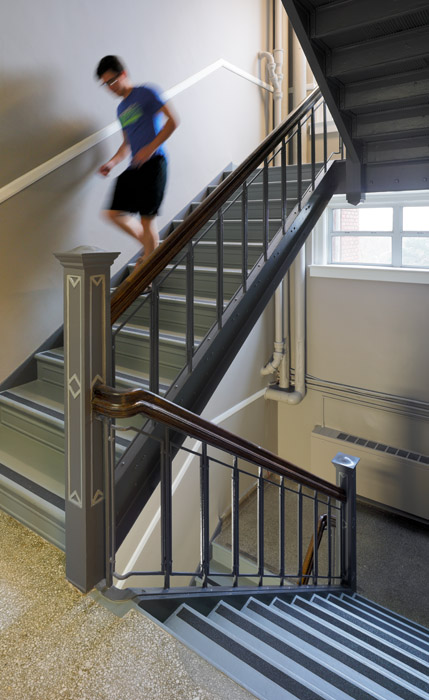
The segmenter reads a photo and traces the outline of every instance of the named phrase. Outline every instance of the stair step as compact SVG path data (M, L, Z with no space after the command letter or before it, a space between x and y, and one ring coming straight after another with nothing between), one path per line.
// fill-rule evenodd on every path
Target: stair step
M250 598L242 610L249 618L253 619L278 636L287 640L292 635L302 640L315 649L334 658L345 666L358 673L366 676L379 685L400 696L404 689L413 693L410 697L429 698L429 683L419 678L409 670L402 669L387 656L384 658L377 654L369 645L367 649L353 640L334 635L327 626L301 615L294 614L293 606L283 602L283 606L281 611L271 605L267 606L254 598Z
M224 220L224 241L241 243L243 235L243 226L241 218ZM249 242L261 243L264 238L264 223L262 218L258 219L250 219L248 222L248 238ZM198 235L202 239L206 241L210 240L215 241L217 234L217 220L209 220L201 229ZM281 218L276 219L272 218L269 221L269 240L271 240L281 227ZM180 219L173 221L173 231L183 222Z
M307 680L308 673L297 664L288 661L284 667L272 661L270 657L250 647L240 639L220 627L186 605L182 605L165 623L180 639L215 666L227 674L238 683L260 698L270 700L274 698L291 700L297 698L304 700L316 700L320 698L347 698L351 696L328 694L318 689L324 683L318 679L314 684Z
M234 200L227 201L223 208L223 214L224 220L236 220L242 218L242 196L238 195ZM259 220L263 219L264 213L264 203L262 197L259 199L249 199L248 206L248 220ZM273 198L270 192L268 210L269 218L277 219L281 219L282 215L282 201L281 197ZM288 196L287 205L287 215L289 215L296 203L296 198L293 199ZM193 203L190 208L194 210L200 203Z
M328 610L331 610L342 619L346 620L358 625L361 629L365 629L392 644L425 661L429 666L429 652L421 648L412 641L408 635L404 634L397 630L388 629L387 626L378 622L370 622L354 612L349 611L343 601L339 600L334 601L329 595L326 599L316 595L311 599L318 605Z
M364 620L376 622L377 626L393 633L419 647L428 654L429 652L429 635L412 630L408 625L397 620L392 619L388 619L388 615L383 615L374 611L358 602L353 600L352 596L341 596L339 600L337 598L337 605L359 617Z
M194 292L196 297L208 299L216 299L217 293L217 271L215 268L203 267L194 267ZM161 286L162 292L177 295L184 295L186 287L186 267L180 264L173 267L169 265L167 269L169 273L163 280ZM242 275L240 270L230 268L224 269L223 284L224 298L225 302L231 299L241 286L242 282Z
M232 574L232 554L231 549L219 544L214 541L211 546L212 552L210 563L210 585L227 586L232 586L234 580ZM239 555L239 570L241 574L239 580L239 586L255 586L259 585L258 567L257 563L244 555ZM277 577L269 578L269 584L275 586L281 586L281 580ZM273 572L265 568L264 574L271 576ZM196 585L200 585L200 579L195 578ZM219 576L219 574L228 574L228 576Z
M184 294L180 295L176 295L160 294L159 315L159 325L165 332L184 333L186 329L187 320L186 315L186 298ZM195 298L193 308L193 316L194 330L197 337L204 337L217 318L216 311L216 304L214 300ZM132 304L126 314L118 320L118 324L130 317L131 323L148 328L150 316L150 295L142 295Z
M369 668L366 664L355 661L352 666L350 658L338 649L323 643L315 635L303 633L298 626L289 625L286 634L279 635L265 626L263 617L258 620L248 617L245 610L239 611L221 601L207 617L229 632L246 642L249 647L262 652L282 666L291 661L301 666L306 678L308 673L312 674L312 681L316 684L318 678L321 690L324 683L329 684L327 691L332 692L330 686L334 688L335 697L373 697L382 700L394 700L399 697L416 700L422 697L420 691L407 688Z
M350 623L344 620L331 611L326 610L322 607L317 605L312 601L305 600L297 595L293 602L293 606L306 613L312 618L313 622L323 623L323 625L329 625L333 634L347 636L352 639L362 642L375 650L379 650L388 657L401 664L403 668L413 670L419 674L421 679L427 679L427 665L420 659L402 649L395 646L381 638L377 635L361 628L360 625ZM281 611L285 609L282 601L276 600L272 605Z
M425 627L416 622L415 622L376 603L356 593L355 593L350 597L355 603L367 606L370 609L375 613L387 616L389 619L397 621L400 623L405 623L406 626L421 634L425 638L429 640L429 630ZM344 593L344 598L348 597Z

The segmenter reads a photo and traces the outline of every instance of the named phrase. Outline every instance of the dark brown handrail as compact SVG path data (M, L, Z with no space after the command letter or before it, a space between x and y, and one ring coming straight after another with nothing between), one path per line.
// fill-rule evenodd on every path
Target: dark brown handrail
M314 536L312 536L307 550L302 569L302 576L297 585L304 585L308 584L313 566L315 548L314 547ZM319 517L317 531L317 549L319 549L324 533L328 525L328 514L324 514ZM336 520L334 516L331 519L331 526L336 527Z
M127 278L121 283L112 296L111 303L111 317L112 325L126 311L131 304L143 291L164 269L230 197L245 181L273 150L284 137L298 124L300 120L317 101L321 94L320 89L316 88L263 142L244 160L242 164L229 175L166 239L150 256L145 263L135 268Z
M175 404L148 391L137 389L129 391L120 391L104 385L96 385L94 389L92 404L94 410L99 414L113 418L124 418L142 413L151 418L218 448L229 452L247 461L253 462L265 469L292 480L342 502L346 502L346 494L343 489L313 475L249 441L243 439Z

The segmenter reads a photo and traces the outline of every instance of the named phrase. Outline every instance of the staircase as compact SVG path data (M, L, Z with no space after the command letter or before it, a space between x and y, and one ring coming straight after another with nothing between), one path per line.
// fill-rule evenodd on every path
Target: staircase
M37 376L34 380L8 389L0 394L0 507L55 545L64 549L64 351L60 346L36 354ZM180 262L160 286L159 327L160 351L160 393L165 395L186 362L186 273ZM116 387L126 389L148 387L150 358L149 303L144 303L151 296L146 294L134 302L135 315L119 331L116 338ZM205 338L216 319L217 257L214 221L205 226L209 233L195 246L194 325L196 347ZM225 305L242 285L241 195L224 206L224 270L223 287ZM252 269L262 254L261 232L263 213L263 180L261 171L254 174L248 187L248 237L249 241L248 270ZM269 242L282 226L280 168L271 167L268 180ZM297 166L287 166L287 215L291 213L298 201ZM126 437L116 437L116 456L118 459L130 443ZM302 188L303 193L311 180L311 166L302 165ZM182 222L174 220L167 233L172 231ZM188 209L191 213L199 202L193 202ZM136 418L133 423L138 426L143 420ZM116 328L120 325L123 319L119 319Z
M359 192L427 189L429 169L429 148L427 137L429 110L427 99L429 80L429 7L423 0L395 0L391 2L374 2L367 0L282 0L283 4L346 146L349 162L363 165L363 171L356 176L361 179Z
M162 624L171 633L259 698L270 700L281 698L308 700L327 698L334 700L377 698L381 700L407 699L429 700L429 630L356 594L323 592L314 594L285 595L267 600L268 595L248 598L244 603L233 596L199 609L197 600L180 605Z

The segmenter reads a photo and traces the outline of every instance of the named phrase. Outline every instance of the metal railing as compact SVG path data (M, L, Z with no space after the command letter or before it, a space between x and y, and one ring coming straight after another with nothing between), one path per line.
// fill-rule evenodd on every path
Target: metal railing
M264 586L284 587L296 584L296 580L310 582L303 544L311 538L317 542L320 535L320 514L324 512L328 526L335 520L339 524L335 546L329 526L326 545L322 556L317 547L312 551L312 585L353 585L355 574L354 464L352 459L335 461L337 468L344 474L344 468L353 465L353 479L342 488L321 479L261 448L220 428L160 397L145 391L118 392L109 387L97 386L92 407L104 421L112 446L117 428L112 422L114 418L128 418L141 414L163 426L162 435L155 438L152 431L147 436L157 440L161 467L159 497L159 534L158 567L116 573L115 568L115 536L114 467L111 448L110 459L106 460L105 490L106 558L106 584L110 587L114 580L123 580L138 576L151 593L162 593L173 588L194 585L197 580L203 589L209 589L216 583L222 587L237 588L245 584L260 588ZM188 492L186 510L199 509L199 554L189 546L186 554L188 566L180 566L180 534L177 530L175 492L175 464L184 454L188 459L189 478L198 497L197 506ZM229 516L223 520L221 533L227 531L230 566L220 571L211 557L213 535L217 525L211 497L212 487L219 499L219 482L223 480L230 483ZM243 527L242 495L253 487L255 491L253 512ZM177 437L181 434L193 438L198 444L190 444ZM127 428L141 433L145 429ZM291 542L296 539L296 548L291 548Z
M144 264L134 269L113 294L111 305L113 355L119 367L127 363L126 339L133 335L147 344L146 354L139 365L132 361L136 378L153 393L164 393L174 400L175 393L194 369L223 325L227 314L244 294L282 237L289 231L305 200L315 190L320 170L325 173L333 153L328 154L328 136L326 106L317 88L277 129L192 212L170 234ZM173 343L179 359L176 366L161 367L162 335L161 306L172 296L183 297L185 311L181 320L180 332L170 333L167 342ZM249 193L255 185L259 188L262 205L262 217L255 222L249 214ZM273 211L271 167L277 157L281 162L276 175L281 184L280 200ZM315 113L322 114L322 127L318 147L316 143ZM287 165L295 161L293 192L287 178ZM238 230L230 241L225 232L232 218ZM203 325L195 323L201 305L207 310ZM308 162L303 162L304 144L310 143ZM232 264L230 254L235 256Z

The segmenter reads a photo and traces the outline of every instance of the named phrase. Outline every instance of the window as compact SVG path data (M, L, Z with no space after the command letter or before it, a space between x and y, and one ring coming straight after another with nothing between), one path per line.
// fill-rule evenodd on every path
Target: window
M375 266L380 267L429 269L429 191L395 193L367 194L367 201L355 207L348 204L344 196L335 196L328 206L323 224L317 226L313 240L313 259L315 264L350 266Z

